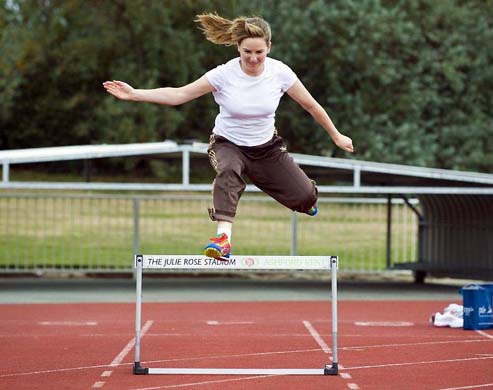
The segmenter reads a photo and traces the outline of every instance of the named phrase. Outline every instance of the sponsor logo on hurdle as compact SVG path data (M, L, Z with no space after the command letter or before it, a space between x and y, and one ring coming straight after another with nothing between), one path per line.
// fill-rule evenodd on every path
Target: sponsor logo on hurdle
M195 255L159 255L135 255L135 267L159 269L265 269L283 269L288 270L323 269L337 269L337 258L331 258L323 256L309 256L305 257L287 256L232 256L226 259L218 259Z

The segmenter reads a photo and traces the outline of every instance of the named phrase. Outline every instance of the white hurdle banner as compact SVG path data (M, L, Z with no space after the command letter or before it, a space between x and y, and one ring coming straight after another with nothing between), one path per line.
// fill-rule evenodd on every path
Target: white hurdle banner
M134 266L136 270L136 287L135 356L133 374L161 374L188 375L192 374L205 375L338 375L337 324L337 278L338 256L232 256L227 260L219 260L203 256L191 255L153 255L135 254L134 259ZM141 346L140 341L141 333L142 289L143 269L204 270L273 270L318 270L331 272L331 290L332 344L332 362L319 369L280 368L276 369L248 368L143 368L140 360Z

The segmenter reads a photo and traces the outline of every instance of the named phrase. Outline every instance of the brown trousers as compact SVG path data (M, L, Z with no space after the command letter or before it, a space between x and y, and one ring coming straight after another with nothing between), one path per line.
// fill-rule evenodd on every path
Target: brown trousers
M219 220L233 222L236 212L238 203L246 185L243 177L245 176L257 187L280 203L292 210L299 212L307 212L317 201L318 192L314 181L310 180L287 152L286 147L281 137L276 135L269 141L263 145L252 147L237 146L223 137L211 134L208 150L209 160L216 172L216 176L213 185L213 208L209 210L209 215L213 221Z

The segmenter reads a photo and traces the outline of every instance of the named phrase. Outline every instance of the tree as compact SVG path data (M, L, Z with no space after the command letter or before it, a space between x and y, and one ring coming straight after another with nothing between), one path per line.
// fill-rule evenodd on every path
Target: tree
M207 141L218 108L210 95L176 108L118 101L104 93L100 83L107 79L122 79L137 87L179 86L198 78L208 70L236 55L235 48L220 47L205 40L194 22L195 15L202 12L216 12L227 17L257 14L264 16L271 24L273 32L272 56L290 65L314 96L327 110L340 130L354 138L357 154L348 157L332 144L323 130L292 100L284 98L277 115L277 127L292 151L397 163L493 172L493 131L492 127L493 49L492 2L481 0L417 0L412 2L403 0L253 0L249 2L210 0L196 0L153 2L142 0L4 0L0 5L0 86L2 93L0 104L0 148L13 148L95 143L147 142L168 139L182 140L192 138Z

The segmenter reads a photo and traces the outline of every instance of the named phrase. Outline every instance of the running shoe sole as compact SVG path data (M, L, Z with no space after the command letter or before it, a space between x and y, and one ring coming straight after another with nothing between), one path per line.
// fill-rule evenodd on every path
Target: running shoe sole
M204 250L204 254L208 257L214 258L218 260L227 261L229 260L229 255L225 256L222 256L222 254L221 249L213 244L209 244Z

